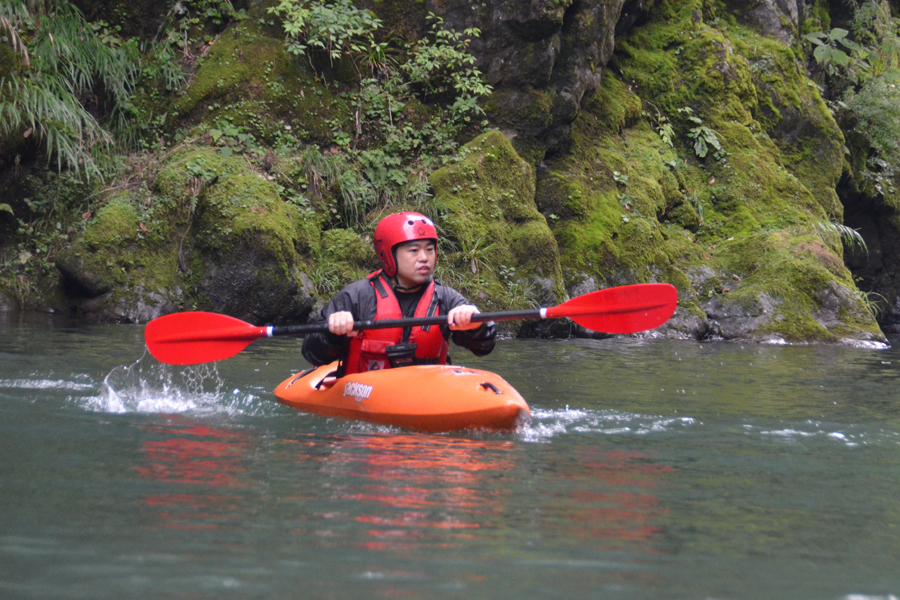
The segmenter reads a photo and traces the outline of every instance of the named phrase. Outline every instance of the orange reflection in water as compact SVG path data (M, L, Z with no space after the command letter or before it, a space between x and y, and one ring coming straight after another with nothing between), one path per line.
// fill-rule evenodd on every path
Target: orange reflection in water
M364 533L372 539L360 543L364 548L407 550L424 543L452 546L454 541L475 537L473 532L484 526L484 516L500 509L504 490L491 479L512 471L515 464L514 451L517 445L508 441L487 441L414 434L355 436L344 440L328 459L327 470L356 480L362 478L362 484L340 492L339 499L357 501L363 506L383 509L354 517L356 521L373 526Z
M154 518L156 527L188 530L217 529L222 522L235 518L238 496L226 495L221 492L242 488L246 485L238 477L245 470L241 465L242 456L247 448L246 435L232 430L212 427L181 417L174 417L167 423L146 427L152 435L163 439L143 441L141 449L144 462L135 468L141 477L163 483L166 489L176 487L178 492L153 494L146 497L143 502ZM182 491L181 484L214 488L215 493L198 493L194 490Z
M332 437L324 446L315 442L303 445L327 450L317 456L330 498L353 501L362 514L337 511L319 514L320 521L311 532L322 540L346 536L340 524L346 516L366 526L362 548L409 552L425 546L450 547L507 527L525 516L531 541L536 542L555 540L555 544L658 553L664 548L664 517L671 511L662 505L655 489L665 485L666 475L675 470L640 452L605 452L591 448L568 448L561 454L551 453L544 464L531 457L527 466L518 468L527 447L516 441L492 441L413 434ZM311 453L301 448L297 459L308 462Z
M658 464L650 455L639 452L602 452L591 449L580 449L571 468L565 475L573 489L569 490L557 513L558 518L553 525L576 539L591 539L599 541L601 548L621 548L631 542L641 542L641 550L648 552L660 551L652 542L663 542L664 529L660 522L671 510L660 504L659 497L652 491L664 484L665 475L675 471L671 466Z

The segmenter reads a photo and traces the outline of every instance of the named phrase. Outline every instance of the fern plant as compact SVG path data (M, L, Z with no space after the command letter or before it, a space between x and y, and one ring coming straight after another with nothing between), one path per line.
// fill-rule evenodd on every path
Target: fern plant
M863 237L857 230L842 224L826 221L814 223L814 231L821 239L827 243L832 243L839 241L846 247L851 249L858 249L868 255L868 249Z
M114 47L104 42L75 6L63 0L53 2L6 0L0 4L0 26L20 63L0 76L0 137L9 140L34 137L42 143L50 157L55 158L59 169L67 167L90 178L100 173L99 159L113 143L112 129L120 133L127 129L130 91L134 86L138 65L132 46ZM108 115L106 125L102 124L85 108L86 99L98 102Z

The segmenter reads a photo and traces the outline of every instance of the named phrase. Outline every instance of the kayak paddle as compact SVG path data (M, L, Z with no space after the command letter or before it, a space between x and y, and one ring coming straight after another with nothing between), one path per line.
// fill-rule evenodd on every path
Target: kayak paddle
M236 355L258 338L288 335L302 335L327 331L327 322L321 322L303 325L277 326L255 326L230 316L207 312L181 312L160 317L149 322L145 330L145 340L151 354L160 361L168 364L189 365L221 360ZM670 284L638 284L604 289L575 297L557 306L525 310L474 314L472 322L499 321L538 318L568 318L590 330L618 334L633 333L654 328L666 322L674 313L677 303L677 290ZM429 317L358 321L353 324L356 331L371 329L447 324L447 315Z

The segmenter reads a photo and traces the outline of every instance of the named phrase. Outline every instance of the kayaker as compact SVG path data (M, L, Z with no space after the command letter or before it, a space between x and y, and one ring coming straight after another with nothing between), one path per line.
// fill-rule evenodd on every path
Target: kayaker
M434 280L433 275L436 265L438 236L432 220L414 211L387 215L377 225L374 235L374 249L382 264L383 268L345 287L322 310L321 319L328 322L329 332L305 336L302 355L315 367L341 359L344 374L417 364L444 364L448 362L449 339L479 356L487 355L494 347L496 328L493 322L477 323L470 319L479 310L457 291ZM388 329L375 329L358 332L353 330L354 321L432 316L448 314L447 325Z

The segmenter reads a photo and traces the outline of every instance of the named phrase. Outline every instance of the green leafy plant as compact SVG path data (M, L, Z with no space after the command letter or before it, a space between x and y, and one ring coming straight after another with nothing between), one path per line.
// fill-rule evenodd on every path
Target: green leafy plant
M691 145L697 158L705 158L713 149L713 155L716 160L723 161L728 155L716 131L705 125L703 120L693 114L693 110L689 107L678 108L677 112L688 122L685 136L692 141ZM674 147L675 129L671 121L654 106L656 113L655 117L644 110L644 114L650 118L662 140L670 147ZM677 164L669 164L673 169Z
M696 191L692 191L691 194L687 198L689 203L694 209L698 216L700 223L703 223L704 219L704 211L702 202L699 197Z
M476 28L454 33L444 28L442 18L429 14L430 32L414 45L393 48L386 42L375 42L375 33L382 23L366 11L355 8L349 0L281 0L269 13L281 16L289 50L299 56L307 56L312 64L311 52L325 52L330 60L351 59L361 77L357 89L342 94L354 112L346 118L334 118L326 122L331 131L331 141L341 150L314 158L304 153L310 197L332 192L338 200L334 210L345 226L363 228L367 217L393 205L403 205L427 212L430 196L427 174L450 157L458 146L458 135L484 113L479 103L490 91L468 50L471 40L480 33Z
M875 190L881 194L895 191L895 182L900 164L900 89L896 83L890 83L887 77L881 76L873 79L865 83L858 92L848 95L846 105L852 115L856 131L863 136L873 150L873 154L867 157L867 167L863 177L871 182Z
M856 87L874 78L883 77L894 83L900 81L900 71L898 63L900 56L900 37L898 33L898 21L892 16L889 2L885 0L868 0L855 7L851 31L837 27L828 32L810 32L802 38L812 44L814 60L832 77L845 80Z
M813 32L805 35L804 39L814 45L813 55L817 62L825 67L829 74L834 75L839 67L848 67L851 62L851 53L855 52L859 53L863 50L862 46L848 39L849 31L841 28L834 28L829 33L819 32Z
M808 34L804 38L813 45L813 56L826 72L839 100L833 101L830 106L845 127L867 143L869 147L865 159L865 170L861 173L863 180L869 181L877 194L894 192L900 158L900 31L900 19L894 18L888 0L868 0L855 7L850 31L843 29L833 29L829 33L815 32Z
M307 56L312 67L311 52L320 51L327 55L331 65L344 54L360 54L373 48L381 48L374 41L374 34L382 22L366 10L357 8L351 0L279 0L277 5L269 8L269 13L281 17L287 38L287 47L290 52L299 56Z
M73 172L67 171L59 174L50 172L25 175L21 181L22 189L27 190L27 196L20 198L13 217L16 225L14 243L0 247L0 251L13 254L12 259L0 265L0 271L9 270L24 277L29 281L36 277L55 276L56 270L53 262L58 251L68 243L72 233L83 227L84 221L83 211L90 205L91 199L88 186L78 179ZM28 290L37 291L36 287L28 286Z
M22 140L37 140L56 163L57 169L68 168L90 179L99 176L116 145L132 145L148 126L145 119L139 118L131 97L140 81L163 82L171 92L183 83L183 74L170 47L164 43L121 38L117 29L102 21L88 23L78 8L68 1L40 2L21 0L0 1L0 44L5 42L10 45L18 62L0 75L0 139L8 149L18 147Z
M480 33L477 29L469 29L462 34L443 29L443 20L431 14L431 33L416 45L406 47L407 61L399 61L399 68L383 70L378 77L364 78L360 83L359 93L352 95L357 107L356 116L358 127L357 136L368 136L372 142L380 142L386 153L418 158L422 162L440 162L433 159L449 155L456 147L455 138L463 128L471 124L483 111L478 102L492 91L474 64L475 58L467 52L469 42ZM407 109L418 102L432 103L430 117L410 119Z
M190 45L202 42L212 41L214 32L220 30L234 20L246 18L246 10L235 11L230 0L177 0L172 6L167 16L167 22L163 28L168 40L181 48L186 58L190 53Z
M670 147L674 147L674 141L675 133L672 125L663 115L657 123L657 131L664 143Z
M206 131L213 144L219 147L219 154L226 158L236 154L244 154L257 157L264 155L264 151L257 141L254 135L250 133L243 127L232 124L229 120L218 122L214 126Z
M644 116L648 118L664 143L671 148L674 148L674 140L676 136L674 128L671 122L660 110L657 106L647 100L643 101L653 109L652 113L645 109L642 112Z
M315 269L308 273L309 276L312 281L315 292L320 298L331 298L340 290L343 283L338 272L335 269L327 257L320 257Z
M470 244L462 239L459 240L460 250L459 255L462 261L466 264L473 274L477 274L482 269L491 270L492 265L488 257L492 253L501 248L497 243L487 244L485 238L479 238Z
M723 147L715 131L703 124L703 120L694 116L689 116L688 120L695 125L688 130L687 137L694 140L693 147L695 154L700 158L705 158L709 152L711 146L715 151L715 156L717 159L722 157L724 153Z
M500 280L506 287L506 291L508 295L510 307L525 308L539 308L538 303L530 296L528 287L521 278L517 276L516 269L511 266L501 265L497 273Z
M484 112L478 102L490 91L467 48L479 30L452 31L444 29L442 18L429 14L430 31L413 45L391 45L390 40L376 42L375 35L382 23L368 11L357 8L351 0L280 0L268 12L281 18L289 51L298 56L305 56L315 70L315 56L328 58L329 62L352 60L360 77L357 89L342 94L353 114L327 121L334 147L323 152L310 147L300 157L302 177L306 182L305 194L320 206L323 199L331 199L333 216L348 228L365 229L370 218L393 206L400 205L427 213L434 212L427 174L450 157L457 147L459 133Z
M402 64L401 68L407 75L410 83L419 89L424 101L433 96L452 98L453 103L450 109L452 118L466 118L470 115L484 113L477 105L477 99L490 93L493 89L484 82L482 74L475 65L475 57L467 50L472 38L480 37L480 30L476 28L469 28L460 33L443 28L443 19L430 12L427 18L431 24L431 30L428 35L411 48L410 59Z

